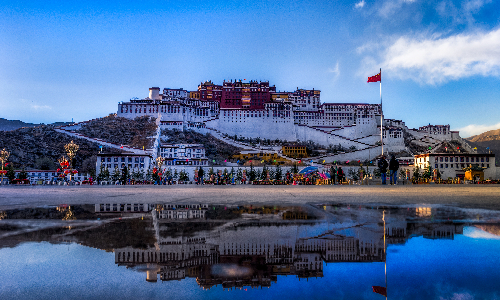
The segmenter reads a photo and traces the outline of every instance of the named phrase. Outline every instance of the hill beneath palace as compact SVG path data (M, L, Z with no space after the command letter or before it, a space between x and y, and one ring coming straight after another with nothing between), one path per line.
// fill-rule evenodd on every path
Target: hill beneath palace
M53 170L58 168L57 160L65 154L64 146L73 140L80 147L73 162L75 167L81 171L89 171L95 168L95 163L96 155L99 150L99 145L85 140L72 138L65 134L54 131L54 126L48 125L41 125L36 127L25 127L10 131L0 131L0 149L4 148L11 153L7 161L13 164L15 169L32 169Z
M81 128L75 131L88 137L101 139L108 142L120 145L128 145L133 147L142 149L143 147L147 149L152 147L156 133L157 125L156 127L155 119L148 116L138 117L134 119L130 119L119 117L114 114L111 114L105 117L94 119L84 123Z
M33 127L25 127L7 131L0 131L0 149L6 148L10 153L8 162L12 163L15 169L30 169L53 170L58 168L57 159L66 154L63 146L73 141L80 147L74 160L73 165L81 172L93 174L95 172L96 156L100 150L100 144L86 140L72 137L63 133L56 132L53 125L41 125L31 124ZM139 148L152 146L152 137L156 132L156 124L151 118L145 117L132 120L110 116L94 120L88 122L78 130L81 134L118 144L128 145ZM105 147L102 151L110 153L121 153L121 150ZM29 124L19 121L14 123L20 125Z

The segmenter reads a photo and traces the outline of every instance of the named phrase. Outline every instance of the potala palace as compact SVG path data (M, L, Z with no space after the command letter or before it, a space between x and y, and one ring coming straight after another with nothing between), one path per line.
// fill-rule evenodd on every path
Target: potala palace
M371 159L381 154L380 126L382 110L380 104L356 103L322 103L319 90L307 90L298 88L292 92L277 92L275 87L266 82L231 80L218 85L208 81L200 84L197 91L189 91L182 89L164 88L162 94L157 86L149 89L149 96L143 99L132 99L118 104L118 117L134 118L147 115L156 118L160 129L193 130L202 133L212 133L222 136L285 140L289 142L299 142L312 141L325 147L339 145L346 149L352 149L347 153L322 156L321 160L328 163L338 160L357 159L362 160ZM383 135L384 153L398 153L405 150L409 155L415 155L405 145L405 139L419 145L433 148L444 141L455 140L468 147L456 131L450 131L449 125L429 125L415 129L409 129L401 120L383 119Z

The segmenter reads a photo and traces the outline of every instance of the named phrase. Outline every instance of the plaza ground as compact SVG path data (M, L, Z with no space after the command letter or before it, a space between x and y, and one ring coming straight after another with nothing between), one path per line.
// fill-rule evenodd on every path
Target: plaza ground
M130 185L124 186L6 186L0 187L0 210L48 205L76 204L117 203L158 203L193 204L203 203L216 204L226 204L285 205L289 204L324 203L407 205L437 204L450 205L467 208L489 209L500 210L500 185L413 185L383 186L379 185L363 186L336 185L332 186L255 186L251 185L221 186L207 185L203 186L191 185L153 186Z

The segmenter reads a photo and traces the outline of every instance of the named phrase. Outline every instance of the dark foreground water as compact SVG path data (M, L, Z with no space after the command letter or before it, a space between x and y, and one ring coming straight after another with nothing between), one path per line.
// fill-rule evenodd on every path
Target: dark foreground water
M104 204L73 206L62 205L0 212L0 299L152 299L374 299L424 299L500 299L500 213L495 211L462 209L444 206L353 206L328 203L323 205L281 206L246 206L190 205Z

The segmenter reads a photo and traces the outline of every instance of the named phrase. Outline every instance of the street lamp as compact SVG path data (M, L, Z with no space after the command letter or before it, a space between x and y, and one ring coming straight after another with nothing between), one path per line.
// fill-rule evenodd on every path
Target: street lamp
M69 166L69 164L68 160L65 156L61 156L58 160L59 166L60 164L61 169L58 169L59 172L59 170L63 173L60 175L61 179L63 178L65 174L69 173L69 170L67 170Z
M1 184L3 184L3 178L7 171L4 171L4 165L10 155L10 154L4 147L4 149L0 151L0 160L2 165L1 168L1 172L2 176L1 180Z
M160 179L160 185L162 181L161 175L162 177L161 167L163 163L163 158L160 156L156 158L156 162L158 171L157 170L158 174L158 175Z
M73 172L72 165L72 161L75 156L76 156L76 152L79 150L79 146L72 141L70 143L65 145L64 148L66 152L69 159L69 163L70 179L71 182L71 175Z

